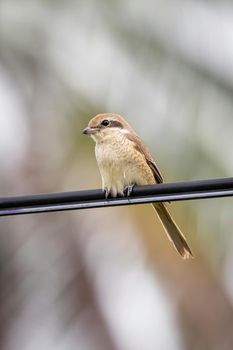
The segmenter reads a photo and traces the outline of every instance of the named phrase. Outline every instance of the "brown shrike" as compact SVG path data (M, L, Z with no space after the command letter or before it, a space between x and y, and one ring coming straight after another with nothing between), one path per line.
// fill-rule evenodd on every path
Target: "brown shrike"
M96 159L98 164L102 179L102 186L107 198L109 194L113 197L125 194L129 196L134 185L144 185L164 182L162 176L155 162L143 142L127 122L121 116L114 113L104 113L98 115L91 119L87 127L83 130L83 134L91 136L96 143L95 150ZM186 241L184 236L172 218L166 207L163 203L152 203L164 227L168 236L181 256L185 259L192 257L192 253Z

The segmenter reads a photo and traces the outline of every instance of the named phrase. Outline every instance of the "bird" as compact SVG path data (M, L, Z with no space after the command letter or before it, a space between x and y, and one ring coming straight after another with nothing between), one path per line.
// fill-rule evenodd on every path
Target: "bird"
M83 130L83 134L91 137L95 142L95 154L102 180L102 188L105 193L106 198L119 196L130 196L134 186L139 185L144 185L159 184L164 182L162 175L156 163L152 157L148 149L142 140L124 118L118 114L114 113L101 113L92 118L85 129ZM168 237L177 251L183 259L187 259L193 257L192 252L183 234L175 222L167 208L167 204L154 202L152 204L166 232Z

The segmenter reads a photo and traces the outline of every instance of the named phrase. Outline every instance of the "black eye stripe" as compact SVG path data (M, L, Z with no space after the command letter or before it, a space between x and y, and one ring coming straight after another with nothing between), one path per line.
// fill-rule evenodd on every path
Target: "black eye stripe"
M116 120L108 120L106 119L104 120L99 124L103 127L111 127L122 128L124 127L122 123Z
M123 128L123 124L120 122L116 120L112 120L111 123L111 125L109 126L114 127Z

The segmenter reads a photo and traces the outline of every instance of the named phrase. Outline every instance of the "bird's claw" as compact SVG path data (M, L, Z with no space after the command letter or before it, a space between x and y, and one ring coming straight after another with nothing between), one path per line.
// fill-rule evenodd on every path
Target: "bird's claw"
M127 197L129 197L131 194L134 187L134 184L130 185L129 185L124 188L124 192Z
M103 190L105 195L105 198L108 199L110 195L110 190L108 188L104 188Z

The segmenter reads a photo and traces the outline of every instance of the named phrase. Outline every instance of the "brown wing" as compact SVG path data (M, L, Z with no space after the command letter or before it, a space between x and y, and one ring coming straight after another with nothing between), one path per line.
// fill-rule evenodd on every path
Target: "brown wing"
M155 180L158 183L163 183L163 179L161 174L158 168L154 162L155 161L153 161L146 159L147 163L151 169L153 173Z
M154 178L156 183L161 183L163 182L163 178L158 168L148 150L140 138L135 134L129 133L130 134L126 134L126 136L129 140L133 142L134 144L135 149L144 155L146 161L151 170L152 170Z

